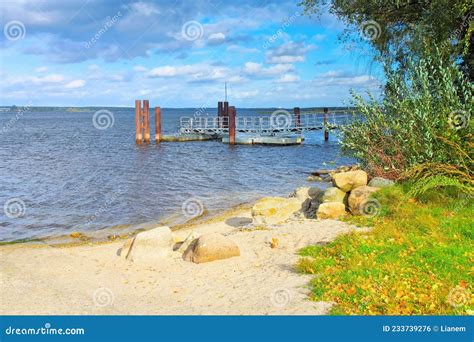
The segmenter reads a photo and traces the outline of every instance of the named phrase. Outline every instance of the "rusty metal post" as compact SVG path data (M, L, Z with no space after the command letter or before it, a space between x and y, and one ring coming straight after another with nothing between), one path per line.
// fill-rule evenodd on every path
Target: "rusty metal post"
M222 123L221 118L223 114L223 103L222 101L218 101L217 109L218 125L221 129L222 127Z
M141 100L135 100L135 113L136 133L136 144L141 144L142 142L142 130L141 111Z
M144 100L143 105L143 113L144 119L143 117L144 133L144 142L146 143L150 143L150 119L149 104L149 100Z
M235 144L236 128L236 110L234 106L232 106L228 108L229 117L228 115L229 121L229 143L230 145L234 145Z
M298 107L294 107L295 122L295 126L298 128L300 128L301 127L301 123L300 108Z
M223 104L223 128L228 128L229 126L229 104L226 100Z
M324 108L324 140L327 141L328 141L329 137L328 122L328 108Z
M155 107L155 141L156 143L160 143L161 137L161 108L159 107Z

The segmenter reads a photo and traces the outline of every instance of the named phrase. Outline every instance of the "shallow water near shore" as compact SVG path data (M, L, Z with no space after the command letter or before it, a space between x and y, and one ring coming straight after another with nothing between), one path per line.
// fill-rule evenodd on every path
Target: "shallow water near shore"
M298 186L318 185L306 182L308 173L318 168L325 168L351 163L352 159L340 157L336 133L331 131L329 143L324 141L322 130L305 134L305 143L299 146L229 146L217 141L154 144L137 146L134 141L135 128L133 108L105 108L113 114L113 125L105 129L97 129L92 122L97 108L76 112L55 108L47 110L28 109L21 112L13 111L0 112L0 196L0 204L19 203L20 216L7 207L1 211L0 230L0 241L40 238L68 234L74 231L89 233L108 231L123 232L158 223L177 224L182 223L204 208L211 214L269 195L287 195ZM176 133L180 116L193 116L197 109L164 109L162 111L162 133ZM258 115L259 109L240 109L237 115ZM208 113L215 116L215 109L209 109Z

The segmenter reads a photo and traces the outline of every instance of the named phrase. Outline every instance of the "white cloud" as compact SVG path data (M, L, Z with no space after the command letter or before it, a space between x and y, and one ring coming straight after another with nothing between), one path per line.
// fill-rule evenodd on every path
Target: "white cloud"
M283 63L290 63L303 62L305 61L305 57L303 56L296 56L284 55L282 56L272 56L267 59L267 62L270 63L282 64Z
M315 48L315 45L306 45L302 42L296 42L290 41L270 50L266 55L266 62L271 64L292 63L301 62L305 61L305 56L307 52Z
M54 83L58 83L63 82L64 78L63 75L57 74L51 74L41 77L35 77L31 78L31 81L36 84Z
M64 87L68 89L73 89L82 88L85 84L86 82L83 80L77 79L79 80L74 80L66 84Z
M315 80L319 85L332 86L358 87L363 87L372 88L376 87L381 83L375 77L366 74L362 75L355 75L349 72L341 70L330 70L326 72L319 75Z
M244 64L244 72L251 74L255 73L259 73L262 69L262 63L248 62Z
M211 45L216 45L222 43L226 38L226 36L221 32L217 33L213 33L209 35L208 40Z
M266 68L260 63L251 62L247 62L244 66L244 73L255 76L271 76L278 75L294 70L294 66L291 64L277 64Z
M189 75L197 73L200 69L195 65L172 66L166 66L154 68L148 73L149 78L150 77L171 77L183 75Z
M48 71L48 68L44 66L40 67L39 67L35 69L35 72L39 73L43 73Z
M214 66L207 64L188 64L190 65L174 66L170 65L154 68L147 73L148 78L163 78L178 77L182 76L187 77L185 81L192 82L200 82L217 80L222 79L227 79L230 75L230 71L228 68L219 66Z
M287 83L298 82L300 79L297 75L293 74L284 74L286 75L282 75L276 82L281 83Z

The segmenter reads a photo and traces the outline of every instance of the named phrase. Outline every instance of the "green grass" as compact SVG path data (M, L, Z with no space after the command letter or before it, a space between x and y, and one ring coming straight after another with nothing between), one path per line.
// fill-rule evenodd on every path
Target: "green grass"
M357 225L373 227L370 232L355 232L340 237L330 244L323 246L309 246L300 251L301 257L297 265L299 271L315 275L310 285L312 291L311 296L313 300L335 302L331 314L396 315L427 314L454 314L459 315L472 314L474 299L472 295L473 284L474 226L472 218L474 210L473 199L448 190L438 190L427 193L419 198L411 198L407 195L410 185L404 184L382 190L373 196L381 203L381 212L373 218L363 217L350 217L348 221Z

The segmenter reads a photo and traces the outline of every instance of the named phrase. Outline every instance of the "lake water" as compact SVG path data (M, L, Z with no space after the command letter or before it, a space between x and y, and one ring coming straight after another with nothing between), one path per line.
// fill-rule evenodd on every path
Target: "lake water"
M160 223L182 223L204 207L212 214L227 208L268 195L287 195L297 186L308 186L306 179L309 172L318 168L349 163L353 161L340 156L336 135L331 131L329 143L324 141L322 131L305 134L305 143L299 146L229 146L217 141L154 144L137 146L134 141L135 128L133 108L105 108L113 114L113 125L105 129L97 129L92 122L97 108L81 112L71 112L64 109L36 110L0 111L0 206L0 241L37 238L68 234L74 231L90 233L121 232ZM162 111L162 129L165 134L177 132L180 115L192 116L197 109L164 109ZM238 110L238 115L257 115L258 109ZM216 109L211 109L206 112L215 116Z

